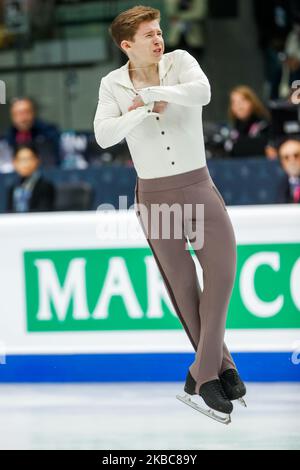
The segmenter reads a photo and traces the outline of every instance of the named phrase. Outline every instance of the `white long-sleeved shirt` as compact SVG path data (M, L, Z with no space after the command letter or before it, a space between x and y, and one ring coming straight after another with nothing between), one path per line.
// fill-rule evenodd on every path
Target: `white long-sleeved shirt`
M202 107L210 102L211 93L209 81L194 57L184 50L178 49L163 55L158 65L159 69L160 86L151 86L136 91L131 80L128 69L129 61L123 66L111 72L101 79L98 104L94 121L94 131L97 142L103 148L107 148L121 142L125 137L137 173L140 178L147 179L174 175L198 169L206 165L202 119ZM156 113L152 111L155 101L167 101L168 105L163 113ZM128 112L134 98L139 94L146 105Z

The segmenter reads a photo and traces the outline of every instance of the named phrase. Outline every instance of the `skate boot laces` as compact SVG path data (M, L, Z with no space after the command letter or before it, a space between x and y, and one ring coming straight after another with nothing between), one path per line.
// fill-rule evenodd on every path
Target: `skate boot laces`
M237 372L235 369L228 369L221 375L233 386L240 385L241 383L241 381Z
M218 379L215 380L210 382L209 385L211 387L212 391L216 393L216 395L222 398L223 399L228 400L228 398L224 391L224 390L221 383Z

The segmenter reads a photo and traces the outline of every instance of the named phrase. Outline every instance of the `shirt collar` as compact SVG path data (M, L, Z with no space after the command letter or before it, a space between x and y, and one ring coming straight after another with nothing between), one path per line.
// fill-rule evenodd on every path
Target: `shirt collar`
M116 71L115 81L120 84L124 86L129 88L134 89L134 87L130 77L128 69L129 65L129 61L128 59L127 63L118 69ZM169 55L163 55L163 56L159 62L158 65L159 73L159 77L161 81L165 76L173 63L173 58Z
M23 188L27 189L28 190L32 190L32 189L36 182L40 177L41 176L41 172L40 169L38 169L34 172L28 177L23 180L22 183Z

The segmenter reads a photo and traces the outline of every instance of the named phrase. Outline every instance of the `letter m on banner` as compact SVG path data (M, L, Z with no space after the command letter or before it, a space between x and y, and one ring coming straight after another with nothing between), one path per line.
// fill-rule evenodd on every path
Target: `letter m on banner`
M0 104L5 104L6 102L6 86L4 81L0 80Z

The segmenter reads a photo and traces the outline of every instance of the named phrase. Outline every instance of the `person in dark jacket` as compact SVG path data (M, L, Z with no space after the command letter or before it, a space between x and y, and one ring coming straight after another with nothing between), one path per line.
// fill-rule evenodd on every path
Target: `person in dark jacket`
M12 125L7 132L5 139L12 149L16 149L20 145L33 142L41 158L42 167L51 167L59 165L60 161L60 154L59 147L60 133L57 127L41 120L36 117L36 111L35 106L31 99L26 97L22 98L16 98L11 102L10 111Z
M264 156L269 137L271 115L268 110L256 94L250 87L241 85L234 88L230 93L230 100L228 113L231 127L230 133L228 139L225 143L225 150L232 156L256 156L260 155Z
M43 178L39 169L40 165L40 158L33 144L23 144L15 152L13 161L15 170L19 176L18 181L8 190L7 207L7 212L19 213L34 212L44 212L54 210L55 194L55 190L54 186Z
M290 139L283 142L279 148L279 156L280 162L285 174L280 182L278 190L278 203L300 203L300 139Z
M279 90L283 72L282 61L282 57L285 47L286 40L292 28L292 22L293 18L292 11L292 0L253 0L254 10L254 15L257 27L258 37L258 43L263 55L266 81L269 86L269 98L275 100L279 98Z

